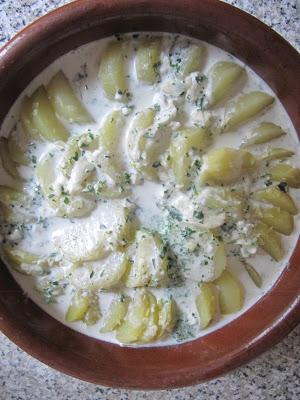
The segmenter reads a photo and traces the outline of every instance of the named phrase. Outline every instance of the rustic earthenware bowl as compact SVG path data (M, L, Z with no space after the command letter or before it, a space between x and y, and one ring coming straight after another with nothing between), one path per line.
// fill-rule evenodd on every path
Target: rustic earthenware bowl
M68 328L49 316L24 295L4 265L0 264L0 328L5 335L30 354L54 368L84 380L108 386L141 389L171 388L195 384L222 374L248 361L276 343L300 321L300 269L299 265L300 247L299 242L290 262L272 289L244 314L219 330L191 342L174 346L143 348L122 347L85 336ZM59 56L85 43L120 32L145 31L160 31L180 33L207 41L233 54L248 64L271 86L285 107L296 129L300 135L300 56L290 45L273 31L253 17L233 7L215 0L98 0L81 0L70 4L47 15L28 27L11 40L0 52L0 123L18 95L36 75Z

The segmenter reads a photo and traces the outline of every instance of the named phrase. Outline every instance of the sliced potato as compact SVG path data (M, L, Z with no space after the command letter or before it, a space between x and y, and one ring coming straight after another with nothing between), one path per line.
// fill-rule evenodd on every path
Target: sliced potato
M39 133L37 128L33 121L33 114L32 116L33 108L32 99L31 99L27 96L25 96L22 102L21 106L20 115L21 123L23 130L27 137L37 140L39 139Z
M105 333L107 332L111 332L117 328L123 321L126 314L128 310L128 306L130 301L129 297L122 294L115 299L111 302L106 319L102 328L101 327L101 332Z
M188 127L176 132L175 136L172 141L170 148L171 163L176 180L179 185L186 186L190 180L190 171L192 164L193 160L190 153L192 151L200 152L204 150L212 143L212 139L211 134L206 128L192 127Z
M211 107L221 101L224 97L232 88L238 81L240 77L244 71L244 68L237 64L232 62L225 61L221 61L214 64L210 69L208 73L208 86L210 90L208 96L209 100L208 102L208 106Z
M53 235L53 240L55 247L63 253L66 258L74 262L79 262L97 260L105 257L110 251L108 240L105 231L98 226L101 224L96 221L82 223L81 224L77 223L68 228L55 231Z
M157 41L152 41L154 42L145 43L141 45L138 49L136 54L135 65L137 76L138 79L145 82L149 84L153 84L157 81L158 75L158 71L157 71L159 63L160 57L160 43Z
M219 291L219 300L220 310L222 314L231 314L237 312L242 308L244 301L244 292L243 287L240 281L231 273L226 269L218 279L214 281L214 282L217 287Z
M8 147L8 151L9 155L14 162L25 166L29 164L29 158L27 154L26 153L25 149L23 149L19 146L18 141L16 137L10 136L7 143Z
M280 236L270 227L263 223L258 223L256 226L256 232L258 235L258 240L259 246L267 252L275 261L279 261L283 258L284 252L281 241Z
M53 108L59 117L63 118L71 123L86 124L95 122L91 116L76 96L72 87L71 86L69 81L63 72L64 71L59 71L52 78L47 86L47 90L49 98Z
M262 284L262 279L260 275L253 266L248 263L244 261L243 260L243 264L247 272L254 283L258 288L261 288Z
M267 225L271 227L276 231L285 235L289 235L293 232L294 228L294 223L293 216L288 212L277 207L273 207L269 208L255 208L255 217L260 220Z
M66 129L56 116L48 97L46 90L43 86L40 86L33 94L31 98L32 106L32 119L33 125L37 130L40 135L47 141L57 141L55 140L67 141L69 135Z
M174 65L175 70L180 77L184 78L191 73L197 71L201 70L203 64L205 53L205 47L201 45L190 45L189 47L183 50L182 55L179 62L176 60L170 65Z
M158 304L159 313L158 324L158 329L157 338L159 338L163 337L168 334L171 333L175 325L177 317L176 307L175 302L173 299L174 298L170 298L166 300L159 299Z
M8 145L8 141L6 138L2 137L1 139L0 137L0 155L2 163L2 165L6 172L13 178L19 180L21 179L20 175L17 168L17 165L13 160L10 154Z
M66 314L65 319L68 322L73 322L83 320L89 308L90 300L90 296L88 292L78 289L73 296L71 302L69 306Z
M230 104L226 111L224 121L222 125L222 131L225 132L229 131L233 129L237 126L245 122L256 115L262 112L267 107L271 105L274 101L273 97L266 93L257 91L253 91L242 95L235 101Z
M121 110L115 110L108 115L105 119L105 121L101 129L99 136L99 144L107 151L113 154L116 152L116 149L120 141L120 135L121 131L124 126L124 117Z
M271 148L267 149L266 153L261 156L260 159L264 161L270 161L279 159L283 159L291 157L295 154L293 151L287 149L281 148Z
M269 167L268 172L273 180L286 182L290 187L295 188L300 188L300 170L299 168L295 168L287 164L284 164L280 163Z
M115 43L110 43L105 50L102 55L99 71L99 79L101 80L104 91L107 97L112 100L116 97L117 94L124 95L127 90L127 84L125 75L125 62L123 52L123 42L117 42Z
M250 153L245 151L232 148L225 147L210 151L206 156L204 164L201 173L201 178L202 182L212 184L230 184L237 181L247 173L251 172L255 167L257 163L255 157Z
M136 234L136 239L132 246L133 250L133 254L129 272L126 281L126 286L131 288L149 285L150 286L159 286L165 283L167 279L167 271L168 261L166 252L164 252L163 244L159 235L145 230L139 230Z
M96 324L99 320L101 316L101 315L98 296L94 294L90 296L90 299L88 309L84 316L83 321L87 326L91 326Z
M137 291L132 301L129 305L128 311L124 320L117 330L116 335L117 340L125 344L133 343L139 341L141 337L147 326L147 319L149 315L149 311L150 303L148 291L143 289L138 291Z
M253 145L263 144L270 141L282 136L286 134L286 133L281 127L270 122L263 122L255 128L252 133L252 136L248 138L243 142L243 146L245 147Z
M212 283L207 282L201 284L200 290L200 294L196 298L196 304L197 308L200 318L200 325L202 329L206 328L210 323L216 314L217 308L216 309L217 299L215 293L215 289Z
M263 201L261 202L269 203L282 209L288 212L293 215L297 214L297 208L291 196L287 193L282 191L276 187L268 187L268 188L257 191L253 193L253 198L258 201Z
M144 343L148 343L152 341L156 338L158 331L159 312L159 308L157 303L156 298L152 293L148 292L149 304L149 308L147 320L146 327L139 340L139 342Z

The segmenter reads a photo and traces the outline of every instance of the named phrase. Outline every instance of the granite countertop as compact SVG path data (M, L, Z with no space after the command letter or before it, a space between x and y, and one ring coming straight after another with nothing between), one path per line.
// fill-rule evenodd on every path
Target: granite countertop
M62 374L46 366L25 353L0 333L0 400L54 400L128 400L142 399L163 400L211 399L234 400L255 399L300 400L300 324L294 331L279 344L255 360L221 378L197 386L167 391L148 392L120 390L93 385ZM226 0L226 2L241 8L262 20L288 40L299 50L300 46L300 0ZM18 31L33 20L51 10L69 1L63 0L0 0L0 47Z

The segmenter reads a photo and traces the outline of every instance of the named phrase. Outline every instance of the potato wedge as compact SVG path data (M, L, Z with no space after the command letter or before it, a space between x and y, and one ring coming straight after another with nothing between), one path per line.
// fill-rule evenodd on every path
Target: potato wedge
M287 183L290 187L295 188L300 188L300 170L299 168L295 168L287 164L283 164L282 163L269 167L268 172L270 175L271 179L282 182L282 181Z
M204 150L212 143L212 139L211 134L206 128L192 127L188 127L176 132L170 146L171 165L177 182L179 185L186 186L190 180L191 172L191 168L193 161L190 152L193 151L200 152Z
M41 136L48 141L55 141L59 140L63 141L67 141L69 135L66 129L56 116L48 97L45 87L41 86L33 93L31 98L32 108L32 121L33 125Z
M158 68L160 57L160 42L156 41L146 43L142 44L138 49L136 54L135 65L137 77L140 80L145 82L149 84L153 84L157 81L158 77Z
M200 319L200 325L202 330L207 327L215 316L217 308L217 299L215 293L215 288L213 284L209 282L203 282L200 287L200 293L195 300Z
M172 331L176 323L177 317L176 307L175 302L173 298L168 298L170 299L164 300L160 299L158 302L159 315L158 322L158 327L157 338L159 338L163 337L168 334Z
M95 122L81 102L77 98L71 85L64 73L60 70L54 75L47 86L47 90L49 98L53 108L58 116L66 120L71 123L85 124L89 124Z
M230 272L226 269L218 279L213 282L217 287L219 291L219 300L220 310L222 314L231 314L237 312L242 308L244 301L244 292L243 287L240 281Z
M25 96L21 104L20 115L21 124L24 132L27 137L36 140L40 139L39 138L39 134L38 130L33 121L33 117L32 113L33 109L32 99L27 96Z
M13 160L10 154L8 144L8 139L7 139L3 137L1 138L0 139L0 155L2 163L2 165L5 171L13 178L20 181L21 177L17 169L17 165Z
M283 258L284 252L281 241L280 236L270 227L263 223L258 223L256 226L256 232L258 235L258 240L259 246L269 254L275 261L279 261Z
M256 208L254 212L255 217L267 225L271 227L276 231L285 235L289 235L293 232L294 228L294 222L293 217L288 211L282 210L278 207L273 207L269 208Z
M130 300L130 299L127 295L121 294L115 299L111 302L106 319L103 326L100 331L104 333L108 332L112 332L114 330L119 327L119 326L123 321L127 313Z
M90 296L88 292L78 289L74 294L65 316L65 320L68 322L73 322L83 320L88 310L90 302Z
M286 133L281 127L270 122L263 122L255 128L252 132L252 136L246 139L243 143L243 147L247 147L249 146L263 144L280 137L286 134Z
M125 65L123 51L123 42L117 42L115 43L110 43L105 50L102 55L99 70L99 79L100 79L105 93L108 98L114 100L117 94L123 96L127 90L127 84L125 75Z
M116 335L117 340L125 344L133 343L139 341L141 337L147 326L147 320L149 313L150 302L149 297L148 291L143 289L138 291L137 291L130 304L129 305L128 311L124 320L117 330Z
M213 106L222 100L224 97L232 88L238 81L244 71L244 68L237 64L232 62L225 61L221 61L214 64L210 69L208 73L208 86L209 90L208 97L208 108Z
M201 172L201 176L200 178L203 183L216 184L216 185L229 184L236 182L245 174L251 172L256 166L256 158L250 153L245 151L232 148L225 147L223 148L216 149L207 153Z
M297 208L291 196L287 193L282 191L277 187L268 187L268 188L257 191L253 193L253 199L266 203L269 203L282 209L288 212L293 215L297 214Z
M271 148L267 149L266 153L261 156L260 159L264 161L270 161L279 159L283 159L291 157L295 154L293 151L287 149L281 148Z
M265 110L269 106L274 102L274 98L268 94L263 92L258 91L254 91L242 95L235 101L231 102L228 106L222 126L222 131L227 132L233 129L237 126L244 123L251 118Z
M245 268L245 269L250 277L254 283L258 288L261 288L262 284L262 279L260 275L252 265L244 261L243 260L243 264Z

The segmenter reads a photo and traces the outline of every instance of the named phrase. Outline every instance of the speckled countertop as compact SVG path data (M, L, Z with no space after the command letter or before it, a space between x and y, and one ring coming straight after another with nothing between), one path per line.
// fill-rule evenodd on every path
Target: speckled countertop
M138 399L165 400L189 400L193 399L206 400L211 399L234 400L269 400L273 399L282 400L300 400L300 326L298 326L286 339L269 351L247 365L223 377L201 385L169 391L148 392L119 390L97 386L80 381L62 374L37 361L22 351L5 337L0 334L0 400L54 400L134 400ZM226 2L239 7L257 17L273 28L288 40L299 50L300 46L300 0L227 0ZM0 0L0 46L31 21L51 10L69 1L63 0Z

